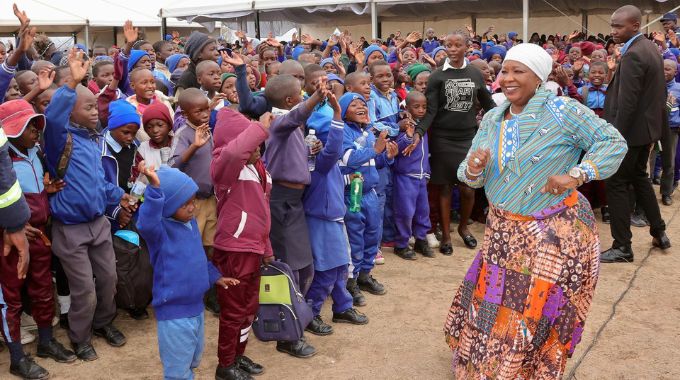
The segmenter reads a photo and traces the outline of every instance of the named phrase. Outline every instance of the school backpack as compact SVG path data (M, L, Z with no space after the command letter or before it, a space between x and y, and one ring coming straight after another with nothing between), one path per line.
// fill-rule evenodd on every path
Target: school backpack
M118 307L125 309L139 309L146 308L152 299L153 271L153 267L151 266L149 254L146 245L135 231L127 230L119 230L113 235L112 239L116 262L117 282L115 300Z
M312 309L298 289L293 278L292 272L287 264L279 261L274 261L270 265L262 267L261 272L259 299L259 309L252 326L255 336L262 341L296 341L301 338L306 327L313 319Z

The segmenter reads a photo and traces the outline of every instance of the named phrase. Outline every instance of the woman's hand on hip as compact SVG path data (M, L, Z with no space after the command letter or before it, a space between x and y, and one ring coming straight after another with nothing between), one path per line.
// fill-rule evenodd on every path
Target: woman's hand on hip
M545 186L541 189L541 193L549 193L555 195L559 195L570 189L575 189L578 185L578 180L568 175L556 175L548 178Z

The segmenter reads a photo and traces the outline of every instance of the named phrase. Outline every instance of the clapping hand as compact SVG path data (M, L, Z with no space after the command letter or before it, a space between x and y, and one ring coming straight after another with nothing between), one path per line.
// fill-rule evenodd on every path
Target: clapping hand
M197 127L195 131L195 134L194 145L199 148L203 146L208 142L210 138L210 133L209 126L208 124L204 124L202 125Z
M376 154L380 154L384 151L385 151L387 144L387 136L388 132L387 130L383 130L378 137L374 145L374 149Z

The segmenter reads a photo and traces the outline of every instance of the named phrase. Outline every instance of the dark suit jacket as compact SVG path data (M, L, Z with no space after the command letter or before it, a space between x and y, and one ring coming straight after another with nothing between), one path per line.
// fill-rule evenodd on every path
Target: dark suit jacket
M668 119L665 108L667 93L664 76L663 59L656 45L641 35L630 46L621 59L611 82L608 87L605 101L603 118L614 125L626 140L629 146L643 146L658 141L661 137L663 128L668 128Z

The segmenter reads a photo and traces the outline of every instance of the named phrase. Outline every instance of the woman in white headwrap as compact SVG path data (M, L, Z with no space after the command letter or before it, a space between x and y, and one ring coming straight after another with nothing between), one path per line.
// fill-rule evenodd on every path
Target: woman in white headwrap
M599 258L599 240L591 206L575 189L583 183L605 178L615 173L627 150L626 142L615 128L581 104L568 98L557 97L543 86L552 68L552 58L536 44L521 44L510 49L503 64L501 86L507 101L485 115L468 155L459 167L458 179L474 188L484 187L490 206L483 245L474 260L453 300L445 326L446 340L454 353L453 367L458 379L479 378L510 379L521 378L559 379L563 374L566 362L580 340L597 281ZM582 151L587 152L579 163Z

